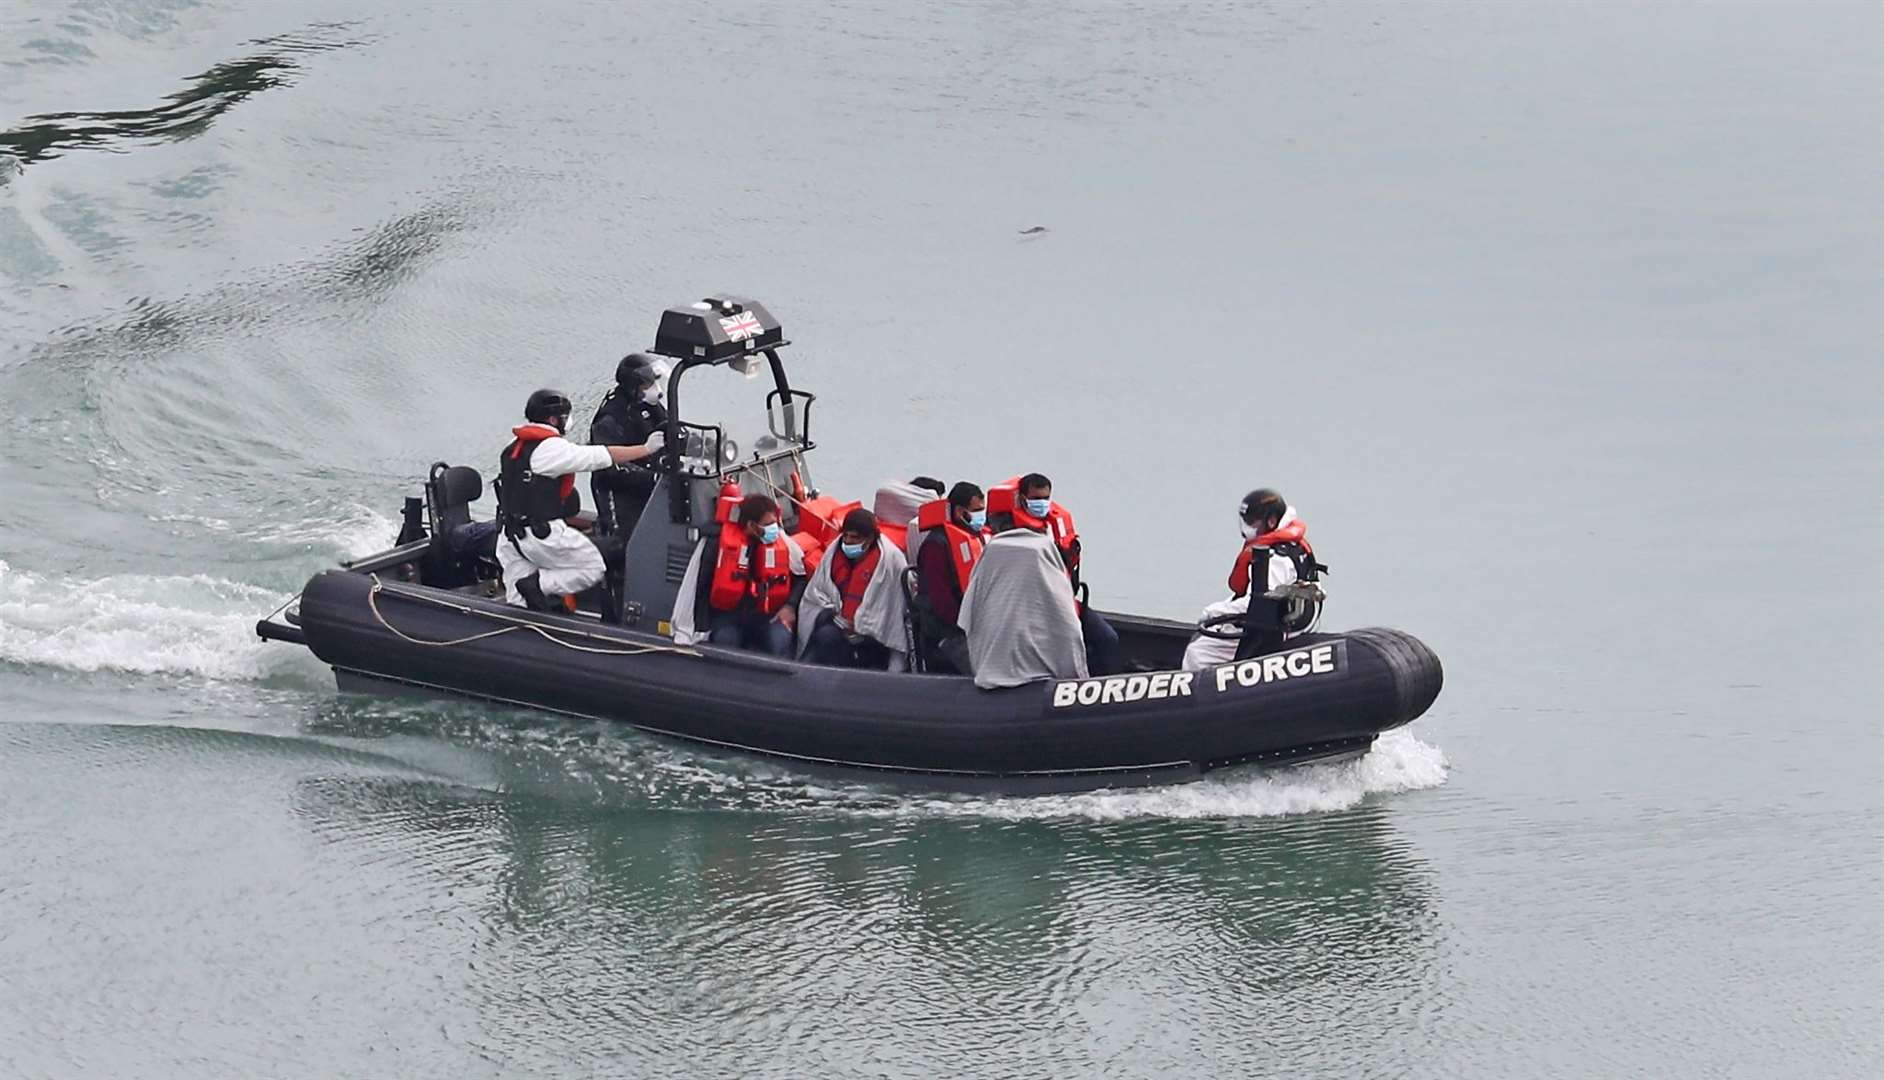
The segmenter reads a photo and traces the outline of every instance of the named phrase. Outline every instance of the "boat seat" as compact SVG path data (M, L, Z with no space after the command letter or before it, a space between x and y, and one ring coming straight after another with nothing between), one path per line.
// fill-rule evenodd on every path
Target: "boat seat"
M427 486L427 494L435 524L435 531L448 533L453 527L470 522L470 505L483 495L483 479L476 469L461 465L440 467L443 463L433 465L432 474Z
M497 523L473 521L469 505L482 497L484 484L480 473L472 467L438 462L432 466L424 489L431 537L424 572L425 583L449 589L498 576L495 549Z

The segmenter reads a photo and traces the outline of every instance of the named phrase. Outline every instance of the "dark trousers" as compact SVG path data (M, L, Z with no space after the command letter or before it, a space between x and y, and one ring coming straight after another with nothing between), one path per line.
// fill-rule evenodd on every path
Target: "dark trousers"
M782 657L791 657L794 641L792 632L774 618L757 611L738 612L713 612L710 622L709 642L717 645L763 652Z
M814 629L807 644L806 659L819 665L860 668L886 669L889 661L889 649L873 639L864 638L854 643L832 620L827 611Z
M1119 637L1117 632L1109 623L1090 608L1081 609L1080 620L1082 636L1087 654L1089 671L1092 676L1115 674L1120 670L1118 656Z
M969 660L965 636L960 631L952 629L951 633L932 643L925 659L927 671L934 674L973 675L972 666Z

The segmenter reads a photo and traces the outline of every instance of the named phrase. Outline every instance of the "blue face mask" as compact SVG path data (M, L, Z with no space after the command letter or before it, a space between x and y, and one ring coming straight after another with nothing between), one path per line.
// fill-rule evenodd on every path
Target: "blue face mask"
M842 553L848 558L854 560L860 558L868 546L864 543L841 542L840 546Z
M1028 498L1024 500L1025 508L1030 515L1036 518L1044 519L1048 516L1052 503L1050 496L1049 498Z
M761 543L770 544L776 542L781 534L780 526L775 522L762 527L760 537Z
M968 527L970 531L979 532L986 528L987 515L986 510L980 511L971 511L968 518Z

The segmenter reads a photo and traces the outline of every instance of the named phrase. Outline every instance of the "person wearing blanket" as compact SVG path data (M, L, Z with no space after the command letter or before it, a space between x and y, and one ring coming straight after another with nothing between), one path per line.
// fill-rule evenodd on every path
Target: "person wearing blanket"
M858 507L845 516L838 545L829 551L812 575L798 608L798 649L803 659L829 666L906 670L905 592L903 581L907 563L901 550L883 536L875 515Z
M1015 686L1038 680L1088 677L1087 655L1073 595L1067 586L1067 571L1054 540L1046 534L1021 527L1011 527L985 543L958 613L977 687L988 689Z

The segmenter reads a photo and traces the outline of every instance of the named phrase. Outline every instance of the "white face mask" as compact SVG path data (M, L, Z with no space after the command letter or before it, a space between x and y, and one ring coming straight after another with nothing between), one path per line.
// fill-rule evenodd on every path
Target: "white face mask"
M1257 529L1255 525L1245 522L1239 521L1239 529L1243 538L1248 539L1253 538L1257 533Z
M644 388L641 397L642 401L651 404L660 404L664 399L664 390L657 382Z

